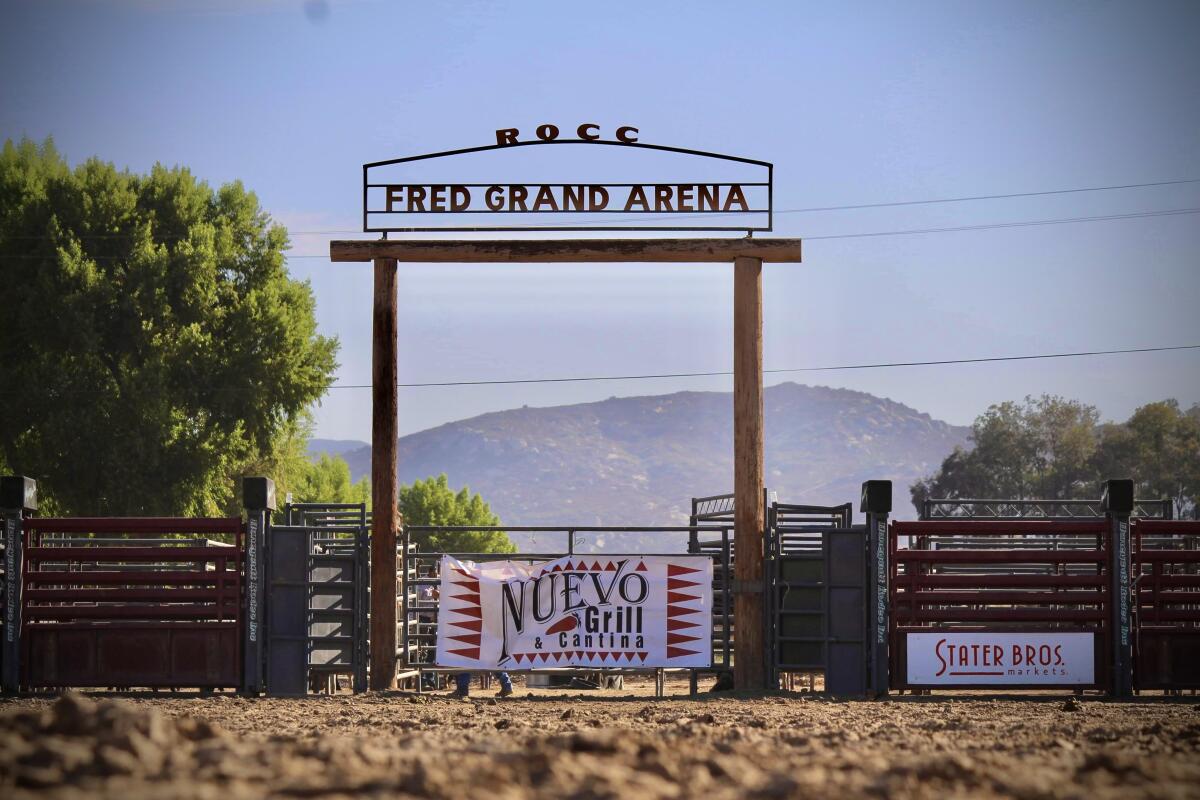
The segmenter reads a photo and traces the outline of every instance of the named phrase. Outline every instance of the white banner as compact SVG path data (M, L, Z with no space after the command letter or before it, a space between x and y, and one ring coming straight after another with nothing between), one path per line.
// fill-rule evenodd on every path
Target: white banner
M713 562L706 556L624 556L592 555L568 557L532 565L510 561L475 563L442 556L436 664L440 666L493 670L563 667L703 667L711 664L712 598Z
M941 631L928 633L908 633L906 637L907 653L907 683L917 685L1002 684L1088 685L1094 683L1095 633L998 633Z

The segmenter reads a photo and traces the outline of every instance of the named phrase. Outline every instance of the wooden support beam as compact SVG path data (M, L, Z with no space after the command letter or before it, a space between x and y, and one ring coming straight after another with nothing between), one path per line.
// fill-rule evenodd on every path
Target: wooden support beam
M373 337L372 358L372 461L371 482L373 515L371 544L370 689L385 690L395 687L397 596L396 541L399 522L398 515L397 451L398 445L398 378L397 261L387 258L376 258L374 262Z
M734 449L735 526L734 682L737 689L759 690L765 688L763 573L764 487L762 260L755 258L736 258L734 266Z
M372 240L331 241L330 257L333 262L365 262L383 258L404 262L436 263L441 262L468 263L668 262L679 263L729 262L739 258L755 259L761 262L801 262L801 239L708 238L704 239L597 239L525 240Z

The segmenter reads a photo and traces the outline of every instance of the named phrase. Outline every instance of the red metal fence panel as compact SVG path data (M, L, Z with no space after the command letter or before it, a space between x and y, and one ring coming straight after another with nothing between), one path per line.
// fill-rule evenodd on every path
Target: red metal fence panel
M30 687L238 687L241 681L241 649L243 541L241 519L131 518L32 518L24 521L24 556L22 607L23 684Z
M1076 688L1107 688L1110 680L1110 533L1104 520L1076 521L1044 520L935 520L892 523L889 530L891 688L975 687L1042 688L1061 685ZM917 647L930 668L917 664Z
M1200 688L1200 521L1185 521L1136 519L1131 526L1133 572L1134 660L1134 686L1138 689L1167 689Z

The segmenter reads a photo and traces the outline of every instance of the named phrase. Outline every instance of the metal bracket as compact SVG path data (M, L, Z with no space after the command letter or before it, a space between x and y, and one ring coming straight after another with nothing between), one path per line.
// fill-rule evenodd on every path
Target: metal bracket
M761 594L764 590L764 582L761 580L747 580L734 578L729 581L728 591L737 594Z

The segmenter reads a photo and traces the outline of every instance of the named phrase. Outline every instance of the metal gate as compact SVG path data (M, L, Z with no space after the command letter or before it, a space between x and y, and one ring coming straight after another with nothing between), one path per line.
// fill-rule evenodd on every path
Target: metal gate
M779 503L774 492L765 490L764 553L764 636L769 687L792 688L796 678L823 674L826 692L843 696L861 696L886 692L886 572L884 568L887 517L891 509L891 482L869 480L863 484L860 509L865 515L865 524L853 525L853 505L825 506ZM721 522L733 527L735 503L732 494L692 499L692 525ZM733 595L714 591L715 610L722 611L727 644L737 632L729 627ZM705 551L704 542L693 537L693 552ZM734 558L728 539L723 542L730 566ZM721 665L727 670L732 664L727 656Z
M363 504L287 504L283 514L286 525L270 525L267 552L268 612L266 670L266 691L273 695L304 695L310 688L331 687L338 675L350 675L353 691L361 692L367 689L369 578L369 536L368 517Z
M1200 688L1200 521L1180 521L1157 519L1133 519L1130 527L1132 544L1134 658L1133 683L1135 689L1166 689Z
M867 615L868 609L867 526L852 524L852 504L830 507L773 503L768 510L766 577L770 652L768 658L773 686L788 673L823 673L826 691L835 694L865 694L867 685Z
M890 669L892 689L925 689L943 685L910 678L908 650L911 635L933 633L962 633L1041 634L1061 632L1090 634L1094 679L1089 683L1069 683L1073 689L1112 687L1113 641L1113 564L1119 563L1110 524L1105 519L972 519L954 518L892 523L888 533L890 576ZM997 678L1004 675L1006 688L1043 688L1062 684L1051 679L1007 681L1007 674L1024 675L1028 670L1012 673L1013 663L993 663L949 671L955 688L995 687Z
M694 695L698 690L699 676L706 674L723 675L732 671L734 596L730 582L733 577L734 550L731 536L734 524L734 495L726 495L692 498L689 524L694 528L689 535L688 552L692 554L707 554L714 559L712 641L713 664L710 670L692 670L690 676L690 690ZM701 533L704 528L721 526L717 532ZM765 496L774 498L768 489Z
M22 686L30 687L169 687L236 688L242 684L241 642L243 529L242 519L126 518L32 518L23 520L21 615Z

